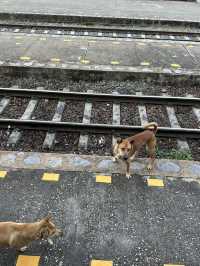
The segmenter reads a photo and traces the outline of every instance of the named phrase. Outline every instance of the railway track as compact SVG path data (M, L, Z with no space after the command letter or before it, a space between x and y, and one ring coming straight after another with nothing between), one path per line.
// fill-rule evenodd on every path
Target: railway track
M61 35L78 36L100 37L109 38L114 38L139 39L146 40L144 39L159 40L181 41L200 42L200 32L192 31L188 32L178 31L165 31L157 29L158 30L149 29L143 30L145 29L131 29L116 27L107 27L97 26L99 27L92 26L66 25L62 27L54 25L55 26L47 25L44 26L40 25L35 26L31 25L28 26L23 24L0 24L0 32L22 33L27 34Z
M141 131L145 123L152 120L151 116L156 114L148 113L148 106L158 106L157 113L157 121L160 126L158 132L158 138L174 138L177 143L177 148L182 149L191 150L186 139L195 139L199 140L200 132L200 98L192 97L172 97L168 95L153 96L137 94L133 95L110 94L89 92L76 92L65 90L61 91L45 90L39 88L35 90L31 89L7 88L0 88L0 96L2 97L0 103L0 129L7 133L6 147L13 147L17 146L23 138L23 131L29 131L33 135L37 135L37 132L42 132L42 144L43 150L48 149L54 150L54 146L58 132L62 134L74 134L77 136L76 143L78 150L87 150L89 143L89 136L92 134L97 139L96 144L102 146L106 141L106 137L110 138L108 145L111 149L115 136L133 134ZM181 127L176 112L177 105L180 108L190 108L194 118L196 127ZM132 113L131 106L137 109L137 113L131 115L133 118L137 117L138 124L127 124L123 121L123 117L129 116L128 112ZM41 101L43 101L43 109L36 109ZM163 126L163 118L169 120L168 125ZM158 108L164 108L165 112L163 115ZM44 110L52 114L44 114ZM128 105L128 109L123 110L123 108ZM12 101L16 108L13 110ZM109 106L108 108L104 110L104 106ZM18 108L23 108L19 113ZM102 115L103 120L98 118ZM18 117L13 113L18 113ZM33 140L29 139L29 143Z

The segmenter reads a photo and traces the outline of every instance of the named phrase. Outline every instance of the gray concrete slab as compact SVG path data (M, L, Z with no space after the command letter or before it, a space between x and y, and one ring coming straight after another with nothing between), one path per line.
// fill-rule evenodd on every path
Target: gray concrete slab
M200 5L196 3L189 2L169 1L160 1L120 0L101 0L97 1L89 0L85 0L83 5L83 1L79 0L75 1L67 0L53 1L55 0L29 0L28 5L26 0L2 0L0 3L0 13L6 12L9 13L13 13L44 14L67 15L69 16L100 17L131 18L148 19L152 20L154 19L174 21L189 21L200 22Z
M6 33L0 33L0 47L1 51L0 56L0 62L5 65L15 63L21 64L25 61L28 66L30 62L35 62L41 64L46 64L51 67L53 63L57 68L61 64L76 64L89 67L92 69L97 69L96 66L106 66L114 68L121 67L138 67L149 68L150 71L156 69L170 69L175 70L178 68L189 70L198 70L200 66L200 62L198 60L198 53L200 53L200 44L195 45L194 55L191 54L185 45L189 45L190 43L170 41L161 41L122 40L113 41L113 39L104 39L85 37L56 36L39 34L35 35Z
M53 216L56 224L64 230L63 237L55 239L53 245L44 242L34 242L23 255L40 255L40 266L70 265L71 266L89 266L91 259L113 260L114 265L160 266L166 263L181 264L187 266L200 266L199 250L200 246L200 185L195 182L188 183L180 179L175 181L168 178L164 180L165 188L148 187L144 178L137 176L129 180L120 175L113 175L111 184L96 183L94 173L60 172L60 182L45 182L40 180L44 170L16 170L8 173L6 177L0 180L0 204L1 208L0 221L14 220L24 222L28 222L39 219L49 213ZM1 249L0 258L0 265L9 266L14 266L19 253L10 249Z

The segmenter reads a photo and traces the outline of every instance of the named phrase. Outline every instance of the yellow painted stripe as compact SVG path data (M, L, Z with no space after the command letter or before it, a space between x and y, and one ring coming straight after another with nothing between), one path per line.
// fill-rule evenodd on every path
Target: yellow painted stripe
M191 45L187 45L188 48L193 48L195 46Z
M59 179L60 175L56 173L44 173L42 177L42 180L45 181L52 181L56 182L60 180Z
M22 39L22 36L16 36L15 39Z
M116 60L112 61L111 62L112 65L117 65L121 63L118 61L114 61Z
M112 261L98 260L92 260L91 262L91 266L113 266L113 262Z
M7 171L2 171L4 170L0 171L0 178L5 178L6 174L7 176Z
M89 64L90 62L90 60L85 60L83 59L79 61L83 64Z
M23 56L19 58L21 59L19 60L27 61L31 59L32 58L27 56Z
M148 186L157 187L164 187L164 183L162 179L158 179L148 178L147 180Z
M51 61L57 63L59 63L61 60L58 58L51 58Z
M112 180L111 176L101 175L96 175L96 182L99 183L111 183L112 181Z
M144 61L145 62L141 62L140 65L145 66L149 66L150 64L150 62Z
M96 41L94 40L89 40L88 43L96 43Z
M180 264L182 265L178 264L164 264L164 266L186 266L184 265Z
M21 45L21 43L17 42L16 45Z
M38 256L27 256L22 255L18 256L18 257L16 266L37 266L39 265L40 257Z
M171 63L171 67L176 68L181 68L181 65L179 64L174 64L176 63L172 64Z
M69 39L64 39L64 42L71 42L73 40Z

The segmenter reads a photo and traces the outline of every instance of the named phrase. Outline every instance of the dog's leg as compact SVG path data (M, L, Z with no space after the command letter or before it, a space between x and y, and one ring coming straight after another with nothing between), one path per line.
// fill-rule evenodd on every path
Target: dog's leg
M156 155L155 157L156 151L156 139L151 140L147 145L148 147L149 158L149 162L147 166L147 170L149 170L149 171L153 169L155 159Z
M119 158L117 155L114 155L112 159L113 162L118 162Z
M131 161L132 163L133 159L134 161L138 153L137 150L129 159L130 163Z
M128 161L126 161L126 177L129 179L131 177L130 170L130 162Z

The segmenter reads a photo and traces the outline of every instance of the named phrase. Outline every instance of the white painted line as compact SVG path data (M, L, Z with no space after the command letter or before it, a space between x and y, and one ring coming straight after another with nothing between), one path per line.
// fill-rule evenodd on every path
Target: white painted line
M31 33L35 33L35 30L31 30Z
M12 32L17 33L21 30L17 29L16 29Z
M88 36L88 32L86 30L84 33L85 36Z
M184 36L185 41L186 40L190 40L191 39L187 36Z
M130 38L132 37L132 34L128 33L130 34L127 34L127 37Z
M92 105L92 103L91 102L87 102L85 103L83 119L82 123L89 124L91 119ZM85 149L86 151L88 144L88 135L86 135L80 134L78 148L81 149ZM86 92L91 93L93 92L93 90L89 90Z
M50 31L48 30L46 30L45 29L44 34L46 34Z
M138 108L139 113L140 117L141 125L143 126L148 123L148 118L146 108L144 105L139 105ZM136 96L137 95L141 96L142 94L142 92L136 92Z
M141 34L141 35L142 38L146 38L146 35L145 34Z
M53 117L52 121L59 122L61 121L64 110L66 103L63 101L59 101L57 105L55 113ZM47 132L45 138L44 142L43 143L43 150L44 148L51 149L55 141L56 133L52 132L54 133ZM63 91L68 91L70 90L65 88Z
M98 32L98 36L102 36L102 32Z
M112 124L115 125L120 125L120 104L118 103L113 103L113 117ZM113 145L116 143L116 139L113 135L112 141ZM113 94L117 94L119 93L114 93L113 91Z
M1 99L0 104L0 113L1 115L9 103L10 101L10 99L5 97Z
M171 35L170 36L171 39L175 39L175 37Z
M75 34L75 31L71 31L70 34L73 35Z
M117 37L117 35L114 31L113 36L113 37Z

